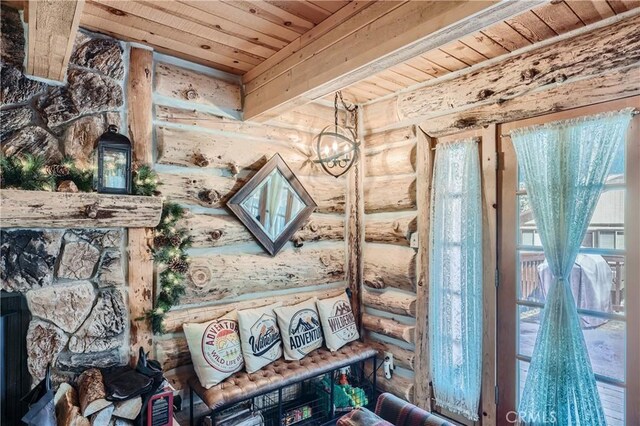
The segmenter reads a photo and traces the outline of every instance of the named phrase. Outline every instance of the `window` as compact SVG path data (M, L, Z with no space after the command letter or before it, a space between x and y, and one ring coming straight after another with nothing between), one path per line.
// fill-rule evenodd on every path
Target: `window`
M630 424L631 417L640 418L637 408L628 402L638 398L639 376L637 359L638 333L631 331L640 329L638 299L640 299L637 248L640 243L638 200L640 196L638 166L630 168L625 165L640 163L637 133L635 138L631 137L617 153L571 274L571 289L578 308L583 332L608 425ZM515 128L638 105L639 98L629 100L615 102L503 125L501 129L501 150L504 154L504 167L499 176L500 204L500 284L498 292L498 370L499 396L498 419L509 419L508 412L516 410L524 385L548 289L552 279L546 261L512 146L507 134ZM625 244L625 235L634 245L633 254ZM628 268L627 259L637 259ZM634 226L635 233L629 232Z

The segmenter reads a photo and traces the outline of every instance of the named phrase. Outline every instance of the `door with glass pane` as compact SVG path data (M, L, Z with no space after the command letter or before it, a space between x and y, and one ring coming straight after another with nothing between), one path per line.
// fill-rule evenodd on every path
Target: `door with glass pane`
M640 304L638 246L640 242L638 201L639 197L639 141L636 130L626 143L620 145L570 276L571 288L578 310L582 329L608 425L626 425L633 418L640 421L636 408L640 375L637 358L640 323L637 318ZM504 154L504 168L499 172L500 201L499 256L500 278L498 292L498 418L509 422L517 419L517 406L523 389L552 276L546 261L523 181L508 134L515 128L620 109L630 106L639 106L638 97L502 125L500 129L500 149ZM639 124L636 116L633 126Z

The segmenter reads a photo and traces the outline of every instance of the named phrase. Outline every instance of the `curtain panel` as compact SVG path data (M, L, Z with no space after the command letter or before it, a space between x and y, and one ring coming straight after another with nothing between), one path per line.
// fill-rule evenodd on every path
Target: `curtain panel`
M434 392L437 405L472 420L478 420L479 403L481 388L482 348L482 216L481 183L478 143L474 138L436 145L431 202L429 276L429 319L430 365Z
M589 224L619 144L624 143L631 116L631 110L555 122L543 125L514 130L511 136L547 262L554 278L549 289L519 408L522 423L529 425L605 425L605 419L589 357L580 325L580 321L570 286L569 277L582 241Z

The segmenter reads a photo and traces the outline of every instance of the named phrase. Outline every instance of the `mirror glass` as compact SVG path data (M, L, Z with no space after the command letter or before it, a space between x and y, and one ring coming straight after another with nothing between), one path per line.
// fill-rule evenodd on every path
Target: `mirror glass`
M305 205L300 197L287 180L276 167L240 204L241 208L249 215L269 238L272 242L278 238L291 222L293 222L303 210Z

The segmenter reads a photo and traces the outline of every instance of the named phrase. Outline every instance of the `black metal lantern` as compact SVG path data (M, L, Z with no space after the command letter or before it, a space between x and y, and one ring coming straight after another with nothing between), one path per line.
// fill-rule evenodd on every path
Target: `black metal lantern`
M107 131L98 138L96 155L97 161L96 189L98 193L131 194L131 171L132 151L131 142L126 136L119 134L117 126L113 125L109 125Z
M316 137L316 150L317 160L314 161L320 164L327 173L337 178L345 174L358 159L359 147L359 143L357 137L357 128L358 124L357 105L347 106L342 97L341 92L336 92L334 102L334 124L326 126ZM338 100L339 98L344 108L351 117L353 123L353 127L343 127L338 124Z

